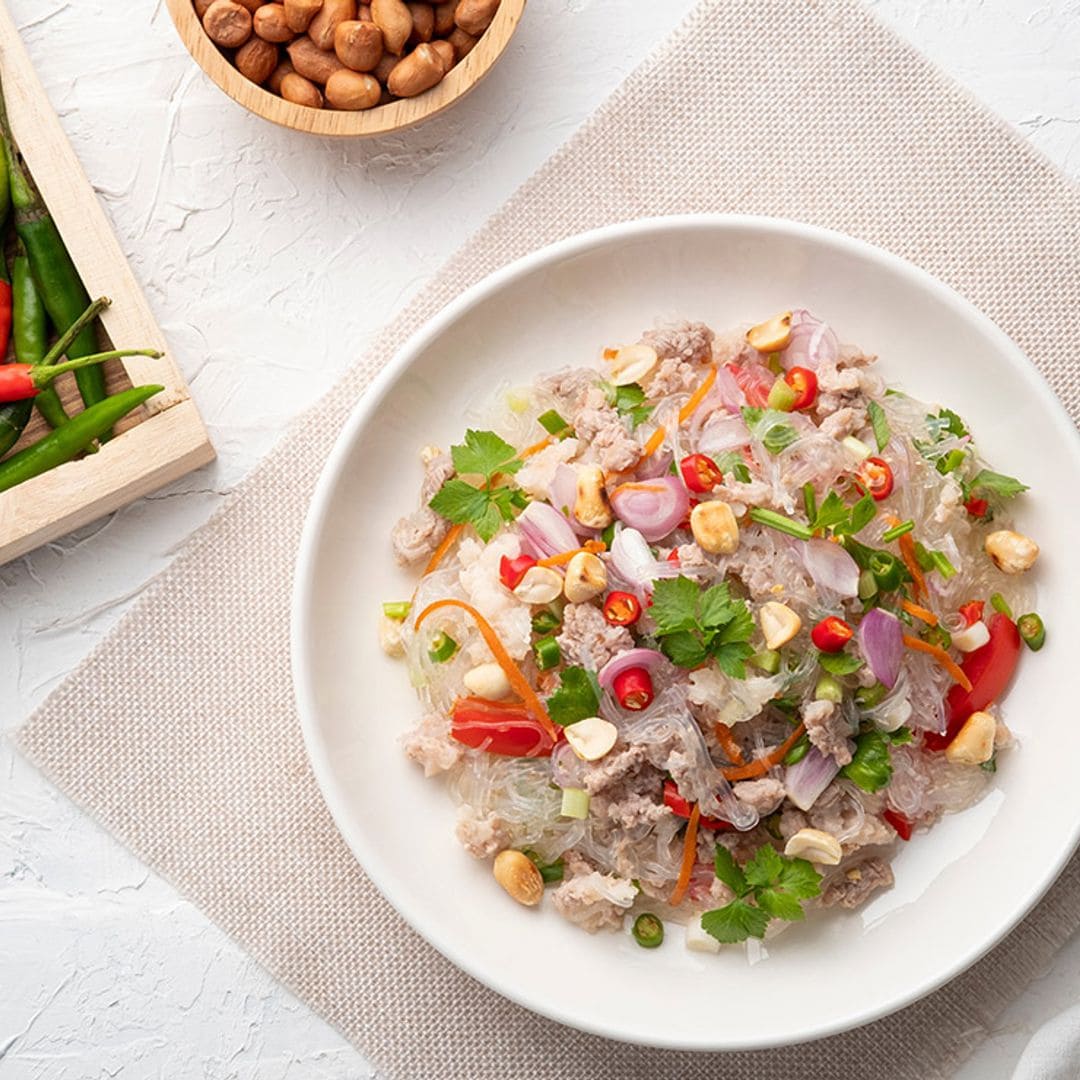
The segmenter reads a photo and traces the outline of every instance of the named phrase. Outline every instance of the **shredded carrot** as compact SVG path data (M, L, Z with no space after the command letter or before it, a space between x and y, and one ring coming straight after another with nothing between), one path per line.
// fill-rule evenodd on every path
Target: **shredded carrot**
M471 616L476 623L488 647L505 673L513 689L521 699L525 706L553 739L557 742L561 734L549 717L543 703L508 653L490 624L474 607L458 599L448 598L435 601L427 606L415 620L414 629L418 629L427 617L437 610L448 607L457 607Z
M939 622L938 618L933 612L926 608L905 599L901 600L901 607L909 614L931 627L936 627Z
M717 721L714 726L714 732L721 747L733 765L742 765L744 761L742 751L732 734L731 728L727 724Z
M690 418L700 405L713 385L717 377L717 367L713 365L708 374L680 410L678 415L679 423L684 423Z
M519 458L525 459L538 453L552 444L553 439L550 435L545 437L538 442L527 447L520 452Z
M910 635L903 635L903 644L912 650L922 652L934 658L965 691L971 691L972 685L968 677L964 672L952 659L945 650L937 646Z
M423 571L424 576L434 572L438 567L459 538L464 528L464 524L454 524L449 530L429 560Z
M661 424L652 434L644 446L642 454L642 459L647 458L653 454L661 446L666 435L666 430Z
M687 890L696 860L696 842L700 812L700 805L696 803L692 806L685 833L681 867L679 875L669 900L670 906L678 906L682 901Z
M925 577L916 557L915 543L911 534L907 533L901 536L898 542L902 559L913 579L915 590L917 596L924 596L928 595Z
M536 565L543 567L553 567L568 564L574 556L580 553L587 553L598 554L606 550L606 545L603 541L587 540L583 547L577 548L538 560Z
M618 349L606 348L603 351L603 358L606 360L614 360L618 354Z
M781 745L762 757L743 765L732 768L721 769L723 776L730 781L741 780L756 777L764 774L771 768L780 764L788 753L805 731L805 725L801 722Z
M659 493L663 493L667 490L665 486L654 481L632 481L620 484L614 490L612 494L618 494L624 491L642 491Z

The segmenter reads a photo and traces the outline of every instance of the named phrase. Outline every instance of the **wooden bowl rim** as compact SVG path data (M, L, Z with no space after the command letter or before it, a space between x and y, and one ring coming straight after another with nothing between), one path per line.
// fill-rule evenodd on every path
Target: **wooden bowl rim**
M336 137L370 137L403 130L445 110L473 89L488 73L505 50L521 19L527 0L502 0L494 20L473 49L436 87L414 98L400 100L368 110L355 112L304 107L287 101L244 77L209 38L195 12L192 0L166 0L167 7L181 39L191 55L216 85L238 103L262 118L297 131Z

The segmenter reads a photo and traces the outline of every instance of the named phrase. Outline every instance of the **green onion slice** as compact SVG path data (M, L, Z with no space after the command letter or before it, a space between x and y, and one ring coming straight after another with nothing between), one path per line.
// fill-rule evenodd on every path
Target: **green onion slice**
M764 508L755 508L749 510L749 516L751 520L759 524L764 525L802 540L808 540L812 538L813 534L809 527L803 524L774 511Z

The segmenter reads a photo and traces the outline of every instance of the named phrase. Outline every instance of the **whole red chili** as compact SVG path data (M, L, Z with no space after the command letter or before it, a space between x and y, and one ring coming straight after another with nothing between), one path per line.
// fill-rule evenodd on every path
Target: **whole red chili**
M797 396L791 410L797 411L809 408L814 404L818 393L818 382L816 374L813 370L797 366L790 369L785 376L785 382L796 392Z
M894 486L894 477L891 467L881 457L869 457L863 462L856 475L856 483L859 488L872 496L875 501L880 501L886 498L892 493Z
M819 622L812 628L811 637L814 645L822 652L833 653L841 651L852 638L854 633L853 628L842 619L836 616L829 616Z
M684 483L689 490L696 493L707 493L723 481L723 473L713 459L703 453L694 453L683 458L680 463L680 470Z
M605 600L603 607L603 614L606 621L610 624L616 626L629 626L635 623L640 617L642 613L642 608L639 600L634 594L622 591L612 591Z
M654 690L651 677L644 667L634 667L627 669L616 676L612 684L613 693L622 708L632 711L639 711L647 707L654 699Z
M36 396L56 378L61 374L101 363L106 360L121 356L134 355L134 351L125 350L106 352L50 366L15 363L0 366L0 403L19 401ZM140 350L137 354L148 355L148 351Z
M11 284L4 275L2 265L4 260L0 259L0 362L6 354L9 342L12 323L13 296Z
M500 580L505 587L512 591L520 584L527 571L537 564L537 560L524 554L512 559L505 555L501 558L499 570Z

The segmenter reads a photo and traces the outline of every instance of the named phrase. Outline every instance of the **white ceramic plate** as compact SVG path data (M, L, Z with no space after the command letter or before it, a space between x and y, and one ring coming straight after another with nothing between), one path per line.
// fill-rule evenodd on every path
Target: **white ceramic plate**
M820 1037L869 1021L911 1002L958 974L994 945L1030 909L1059 872L1076 844L1080 819L1080 727L1068 702L1080 639L1070 561L1078 533L1075 494L1080 488L1080 451L1074 426L1031 365L997 328L949 289L906 262L849 238L794 223L745 217L695 216L640 221L571 238L514 263L465 293L413 337L376 381L346 426L318 485L302 545L295 589L293 664L304 734L316 775L342 835L379 888L410 924L447 957L498 992L555 1020L610 1037L661 1046L708 1050L773 1046ZM1044 549L1037 575L1049 642L1037 657L1027 656L1006 708L1021 748L1005 756L993 790L981 803L904 846L895 862L897 886L854 913L827 913L794 927L767 947L725 947L719 957L687 952L677 928L658 951L643 951L625 934L586 935L546 908L529 911L511 902L453 838L454 809L440 782L425 781L399 750L398 739L419 715L404 669L381 654L375 632L380 601L408 597L415 579L394 566L388 538L393 521L416 504L419 445L459 440L469 409L484 408L499 383L526 384L539 372L593 359L603 344L633 339L657 318L690 317L720 329L793 306L806 306L836 327L841 338L878 353L885 376L925 399L949 404L969 420L985 458L1033 485L1019 518Z

